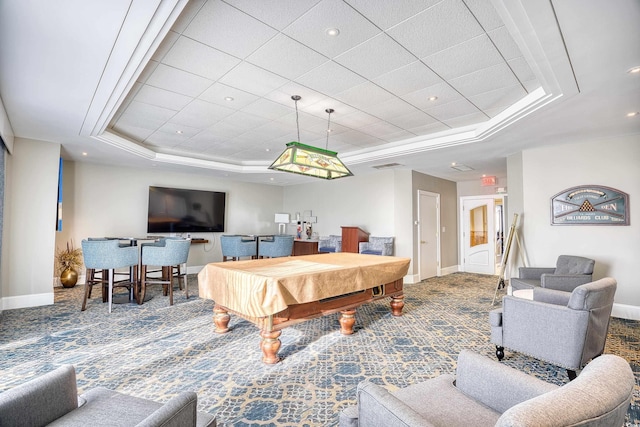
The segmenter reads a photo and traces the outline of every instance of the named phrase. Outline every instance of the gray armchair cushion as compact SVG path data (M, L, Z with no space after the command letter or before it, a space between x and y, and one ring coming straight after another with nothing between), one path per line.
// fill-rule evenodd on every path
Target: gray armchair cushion
M78 407L78 400L75 371L72 365L64 365L39 377L8 390L0 394L0 411L1 417L0 424L4 427L45 426L67 413L74 410Z
M568 255L560 255L557 260L555 268L545 267L519 267L519 277L510 279L510 284L514 290L527 289L531 289L537 287L542 287L566 291L570 292L578 286L592 281L592 277L595 261L584 257Z
M319 238L318 251L321 252L342 252L342 237L338 235L331 235L329 236Z
M561 387L551 384L464 349L458 357L458 366L455 381L451 375L443 375L391 393L381 387L366 381L359 384L357 391L358 407L348 407L340 414L340 427L413 426L536 426L548 425L613 426L622 424L633 393L635 379L628 363L618 356L604 355L591 362L575 380Z
M590 360L603 353L617 282L611 278L605 278L594 282L579 286L570 294L534 290L534 301L510 296L503 297L503 308L491 312L489 319L491 330L491 342L498 346L524 353L571 370L578 370Z
M94 388L78 398L74 366L66 365L0 394L0 426L22 426L38 427L47 425L57 427L104 427L132 426L149 427L216 426L215 417L209 414L196 412L197 404L197 395L192 392L182 392L164 404L145 399L123 394L103 388ZM78 407L78 400L83 401L82 405Z

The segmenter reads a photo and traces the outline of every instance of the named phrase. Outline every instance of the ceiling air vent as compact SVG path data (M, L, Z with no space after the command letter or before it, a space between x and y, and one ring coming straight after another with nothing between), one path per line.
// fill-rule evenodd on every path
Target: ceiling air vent
M393 167L402 166L401 164L397 163L389 163L387 164L373 166L373 168L378 169L392 168Z

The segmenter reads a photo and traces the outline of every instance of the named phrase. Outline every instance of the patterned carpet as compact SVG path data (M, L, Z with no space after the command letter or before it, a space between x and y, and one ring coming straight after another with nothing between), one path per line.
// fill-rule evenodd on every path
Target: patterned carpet
M185 300L183 292L176 291L174 307L168 306L168 299L152 288L153 298L143 305L116 305L111 315L95 294L84 313L80 311L83 285L70 289L56 288L54 306L3 311L0 327L0 392L46 372L61 364L70 363L75 365L80 393L99 386L162 402L184 389L198 392L199 410L215 414L221 426L332 426L337 424L339 411L354 402L356 385L366 378L394 390L441 374L454 372L458 351L467 348L493 358L494 347L489 341L488 315L497 277L458 273L406 286L404 316L392 318L387 299L360 307L357 312L356 333L351 336L340 335L337 314L311 320L286 329L282 332L281 363L271 366L262 364L258 332L254 325L232 315L229 333L221 335L213 333L212 302L197 298L197 280L190 276L191 299ZM626 426L640 425L640 322L612 319L606 352L620 355L630 362L636 376L636 387ZM504 363L551 382L561 384L567 381L565 370L508 351Z

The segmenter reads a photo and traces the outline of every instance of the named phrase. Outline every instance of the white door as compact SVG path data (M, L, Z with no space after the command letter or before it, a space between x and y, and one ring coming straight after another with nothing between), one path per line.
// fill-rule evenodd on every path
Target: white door
M419 249L419 280L423 280L440 274L440 246L439 221L440 216L439 205L439 194L422 191L418 190L418 209L419 227L418 232L420 240Z
M463 199L463 233L464 271L468 272L484 274L495 274L496 263L495 262L495 233L494 210L494 198L484 198L480 199Z

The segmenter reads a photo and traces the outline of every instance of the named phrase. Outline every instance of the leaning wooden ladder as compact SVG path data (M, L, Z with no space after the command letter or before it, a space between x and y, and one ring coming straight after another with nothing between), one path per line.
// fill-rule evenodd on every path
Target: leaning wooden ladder
M505 288L505 279L504 281L505 270L507 265L512 244L514 237L518 246L518 251L521 257L522 262L524 266L526 266L526 262L524 258L522 248L518 234L516 228L518 218L518 214L514 214L514 218L511 227L510 227L503 255L500 266L498 281L496 287L492 304L493 305L495 304L499 288L500 289Z

